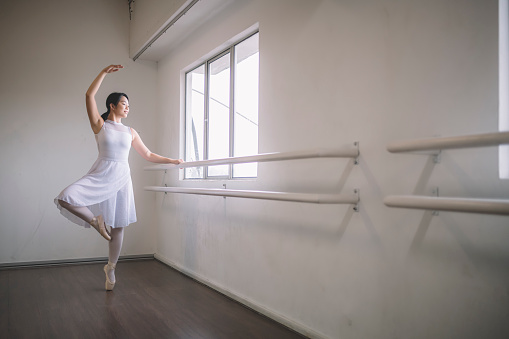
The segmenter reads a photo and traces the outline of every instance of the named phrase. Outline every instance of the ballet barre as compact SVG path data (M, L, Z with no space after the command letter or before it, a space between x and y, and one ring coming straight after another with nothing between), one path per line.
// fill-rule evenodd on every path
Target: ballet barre
M143 189L150 191L201 195L245 198L271 200L297 202L320 204L357 204L359 201L359 193L357 189L351 194L316 194L296 193L265 191L243 190L215 189L195 188L173 187L148 186Z
M206 166L230 164L234 164L258 162L265 162L291 160L301 159L324 158L352 158L356 159L360 154L359 149L358 142L354 142L353 144L333 149L316 149L303 151L283 152L267 153L249 156L223 158L221 159L203 160L183 163L178 165L170 164L163 164L148 166L144 168L145 170L152 171Z
M471 213L491 214L502 215L509 215L509 200L491 199L454 198L446 197L434 197L410 195L403 195L399 196L387 196L384 200L384 204L389 207L405 208L410 209L417 209L437 211L445 211Z
M148 191L215 196L258 199L296 202L320 204L353 204L355 212L358 210L357 205L359 201L359 190L355 189L352 194L326 194L298 193L267 191L243 190L199 188L148 186L143 189ZM155 165L145 167L145 170L152 171L166 170L170 169L218 165L276 161L321 158L351 158L355 159L360 155L358 141L354 143L333 149L318 149L302 151L284 152L268 153L249 156L187 162L178 165L168 164Z
M396 196L388 196L384 198L384 204L389 207L442 211L504 215L509 215L509 200L501 199L481 199L449 197L435 197L412 195L400 195ZM453 149L492 146L496 146L504 144L509 144L509 132L495 132L491 133L469 135L450 137L445 137L392 142L387 145L387 150L392 153L430 151L435 151L434 155L437 157L442 149ZM436 158L434 162L438 162Z
M469 148L476 147L493 146L505 144L509 144L509 131L505 132L497 132L481 134L469 135L450 137L442 137L423 139L419 139L403 141L398 141L392 142L387 145L387 150L392 153L410 152L417 151L437 151L445 149Z

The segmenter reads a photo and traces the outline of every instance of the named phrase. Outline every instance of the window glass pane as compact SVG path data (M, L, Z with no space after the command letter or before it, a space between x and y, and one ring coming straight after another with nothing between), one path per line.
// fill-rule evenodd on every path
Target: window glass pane
M258 33L235 46L235 91L234 138L234 157L258 154L258 101L259 79L259 58L258 37ZM249 164L239 164L233 166L233 177L257 177L257 163L251 163Z
M230 105L230 53L228 53L209 64L209 93L208 108L209 112L208 123L208 159L216 159L229 157L229 145ZM208 176L229 176L229 165L221 165L219 166L212 166L208 168Z
M499 0L499 131L509 131L509 49L509 0ZM499 175L500 179L509 179L509 145L501 145L499 148Z
M205 87L205 66L203 65L186 74L186 130L185 161L189 162L194 161L203 160L204 130L204 123L205 101L204 93ZM185 178L203 178L204 175L202 167L185 168Z

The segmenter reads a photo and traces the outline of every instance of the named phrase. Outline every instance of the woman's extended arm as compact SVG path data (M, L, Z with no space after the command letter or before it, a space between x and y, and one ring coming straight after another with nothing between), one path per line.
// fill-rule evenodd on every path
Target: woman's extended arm
M117 71L124 67L121 65L110 65L103 69L99 74L94 80L90 86L86 93L86 105L88 116L90 121L91 127L95 134L99 133L104 121L98 111L95 96L103 80L107 74L112 73Z
M183 159L173 159L161 156L157 154L151 152L145 145L141 139L139 135L135 130L131 128L134 136L132 144L134 148L144 159L154 163L174 164L178 164L183 163Z

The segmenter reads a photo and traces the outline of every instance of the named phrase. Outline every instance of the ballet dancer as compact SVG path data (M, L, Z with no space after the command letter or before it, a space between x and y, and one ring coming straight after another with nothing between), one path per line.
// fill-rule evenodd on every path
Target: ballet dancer
M133 190L128 161L128 157L131 146L145 159L153 163L180 164L183 160L164 157L151 152L144 144L139 135L133 128L123 125L121 120L129 115L129 100L127 95L123 93L111 93L106 100L107 113L100 115L96 103L95 96L105 76L123 69L123 65L111 65L104 68L91 84L86 93L86 106L91 127L95 135L99 153L97 159L87 174L63 190L54 200L61 213L74 223L88 228L92 226L102 236L109 241L109 253L108 264L103 267L106 277L105 289L109 291L113 289L116 282L115 275L115 269L120 253L124 235L124 228L130 224L136 221L136 215ZM106 226L110 226L111 233Z

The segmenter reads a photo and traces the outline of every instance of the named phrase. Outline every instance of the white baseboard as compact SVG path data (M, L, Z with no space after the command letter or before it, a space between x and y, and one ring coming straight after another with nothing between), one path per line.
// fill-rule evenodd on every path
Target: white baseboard
M154 254L154 258L189 277L215 290L224 295L269 318L307 337L315 339L328 339L330 338L301 324L287 318L280 314L268 309L264 306L260 305L253 301L238 295L223 287L211 281L200 275L181 266L159 254Z

